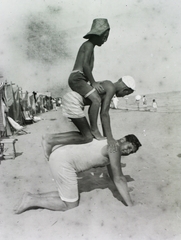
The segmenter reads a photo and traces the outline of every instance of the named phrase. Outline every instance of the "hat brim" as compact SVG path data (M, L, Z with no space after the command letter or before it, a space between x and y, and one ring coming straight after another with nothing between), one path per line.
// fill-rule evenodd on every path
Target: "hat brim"
M110 30L110 27L106 27L108 28L103 30L104 31L93 30L89 31L84 37L83 35L83 38L88 39L89 39L91 35L95 35L100 36L105 32L108 30Z

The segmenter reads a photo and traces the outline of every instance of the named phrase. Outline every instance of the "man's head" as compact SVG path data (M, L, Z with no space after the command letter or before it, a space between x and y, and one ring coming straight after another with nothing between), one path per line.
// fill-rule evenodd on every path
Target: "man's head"
M92 39L96 40L96 45L100 46L105 42L106 42L109 35L110 27L107 19L101 18L96 18L98 19L94 19L92 24L91 29L84 37L84 38L88 39Z
M136 136L132 134L130 134L118 140L120 146L121 154L121 155L126 156L136 152L142 145Z
M114 84L116 88L116 96L119 97L123 97L130 94L134 92L135 88L135 80L130 76L124 76L121 78L115 83Z

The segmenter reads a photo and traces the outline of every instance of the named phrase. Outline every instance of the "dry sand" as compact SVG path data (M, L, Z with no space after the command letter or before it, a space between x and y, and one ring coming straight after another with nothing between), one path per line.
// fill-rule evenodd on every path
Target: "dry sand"
M60 108L58 111L53 111L42 114L42 120L32 125L27 125L27 130L31 132L30 134L17 136L12 136L18 139L16 143L16 149L19 155L13 160L1 160L0 171L1 180L0 185L1 198L0 205L0 214L1 218L0 239L5 240L51 240L56 240L60 239L67 240L81 239L86 240L116 240L121 239L125 240L129 239L140 240L181 240L181 196L180 185L181 163L181 126L180 122L181 116L180 112L170 113L154 112L110 110L113 133L116 139L130 133L134 133L140 140L143 145L137 153L123 158L122 162L127 164L123 171L127 178L132 198L135 204L133 208L126 207L120 202L106 173L106 168L92 169L82 174L79 183L81 194L80 204L77 208L64 212L57 212L41 209L27 211L19 215L14 215L13 210L14 206L18 201L25 190L34 193L56 190L48 165L44 159L41 144L41 135L46 132L67 131L73 129L73 124L62 117Z

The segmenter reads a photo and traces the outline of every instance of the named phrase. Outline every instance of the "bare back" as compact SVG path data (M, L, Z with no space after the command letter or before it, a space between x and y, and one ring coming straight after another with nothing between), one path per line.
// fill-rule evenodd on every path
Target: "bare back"
M92 71L94 64L94 47L96 46L89 41L87 41L83 43L79 49L76 59L73 69L74 70L81 70L79 71L84 72L84 66L87 65L88 65L91 71Z

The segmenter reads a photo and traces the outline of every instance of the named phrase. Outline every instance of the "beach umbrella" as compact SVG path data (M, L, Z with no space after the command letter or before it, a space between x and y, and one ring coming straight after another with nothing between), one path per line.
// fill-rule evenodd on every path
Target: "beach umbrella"
M136 95L135 98L136 100L140 100L141 99L141 95Z

